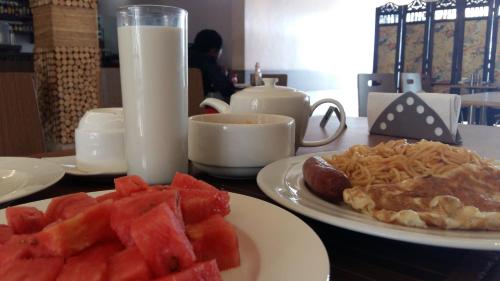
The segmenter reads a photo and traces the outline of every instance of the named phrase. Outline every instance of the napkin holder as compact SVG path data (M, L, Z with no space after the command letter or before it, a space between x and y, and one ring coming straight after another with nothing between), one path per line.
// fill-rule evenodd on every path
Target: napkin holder
M432 95L445 95L447 94L424 93L416 94L412 92L407 92L403 94L383 93L369 93L368 104L369 112L368 116L370 127L370 133L375 134L416 139L424 139L438 141L451 144L460 144L462 140L458 131L458 115L460 108L460 97L454 95L450 100L447 107L441 105L439 109L441 116L436 111L432 103ZM447 123L443 120L442 116L447 116ZM385 97L377 95L387 95ZM382 100L377 101L378 97Z

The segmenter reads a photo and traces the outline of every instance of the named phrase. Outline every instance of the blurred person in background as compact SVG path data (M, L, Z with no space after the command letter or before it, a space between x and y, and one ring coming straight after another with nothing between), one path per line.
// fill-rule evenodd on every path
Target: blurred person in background
M188 59L189 68L199 68L202 74L203 80L204 93L206 97L214 97L228 102L233 93L238 90L233 84L231 80L227 75L227 70L218 64L218 59L222 53L223 41L222 37L214 30L206 29L199 32L196 36L193 43L189 48Z

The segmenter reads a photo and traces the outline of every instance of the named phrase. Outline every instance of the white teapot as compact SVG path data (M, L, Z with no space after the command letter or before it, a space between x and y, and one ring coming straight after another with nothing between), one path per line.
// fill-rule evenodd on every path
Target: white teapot
M330 98L319 100L311 106L309 96L304 93L288 87L276 86L277 78L263 78L264 86L250 87L231 95L230 105L221 100L213 98L207 98L200 104L200 108L208 106L213 108L220 113L260 113L277 114L289 116L295 119L296 127L296 146L319 146L324 145L332 141L338 137L345 127L345 122L346 116L342 105L336 100ZM325 139L310 141L305 141L304 137L307 127L309 118L317 107L324 103L332 103L339 109L340 115L340 125L336 131Z

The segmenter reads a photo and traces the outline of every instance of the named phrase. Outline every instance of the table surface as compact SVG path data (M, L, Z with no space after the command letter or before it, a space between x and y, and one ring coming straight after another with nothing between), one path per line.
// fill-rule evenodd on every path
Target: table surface
M419 245L370 236L336 227L296 214L300 218L304 221L316 232L323 242L328 252L331 266L331 280L474 280L487 281L500 280L500 252L464 250ZM64 194L82 191L86 192L110 189L113 185L113 178L104 176L82 177L66 175L63 179L54 185L44 190L11 203L16 204L45 199ZM304 154L314 152L338 150L344 150L355 144L363 144L374 145L380 142L393 139L387 136L369 135L367 131L367 118L348 118L347 123L348 127L339 139L325 146L310 148L299 148L296 154ZM470 148L487 157L500 159L500 150L497 146L500 138L500 129L492 127L470 125L458 127L463 138L463 146ZM224 190L244 194L267 201L272 202L258 187L255 179L245 180L232 180L215 178L195 170L190 170L193 175ZM316 139L335 129L337 123L332 119L323 130L318 126L320 117L312 117L306 138ZM32 157L45 157L71 155L74 151L62 151L36 155Z
M500 92L481 92L483 93L466 94L462 94L461 97L462 106L484 106L491 107L500 108Z

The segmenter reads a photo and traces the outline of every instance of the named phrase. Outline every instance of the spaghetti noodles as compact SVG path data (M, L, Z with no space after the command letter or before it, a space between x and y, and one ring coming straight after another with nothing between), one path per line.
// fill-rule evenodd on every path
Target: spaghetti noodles
M332 166L346 173L353 186L365 186L382 183L397 183L407 179L422 176L440 176L464 164L469 163L476 164L482 166L491 166L491 162L483 159L477 154L467 149L460 147L454 147L443 143L423 140L413 144L407 143L406 140L393 140L370 147L363 145L357 145L353 146L343 154L337 155L333 155L325 158Z

